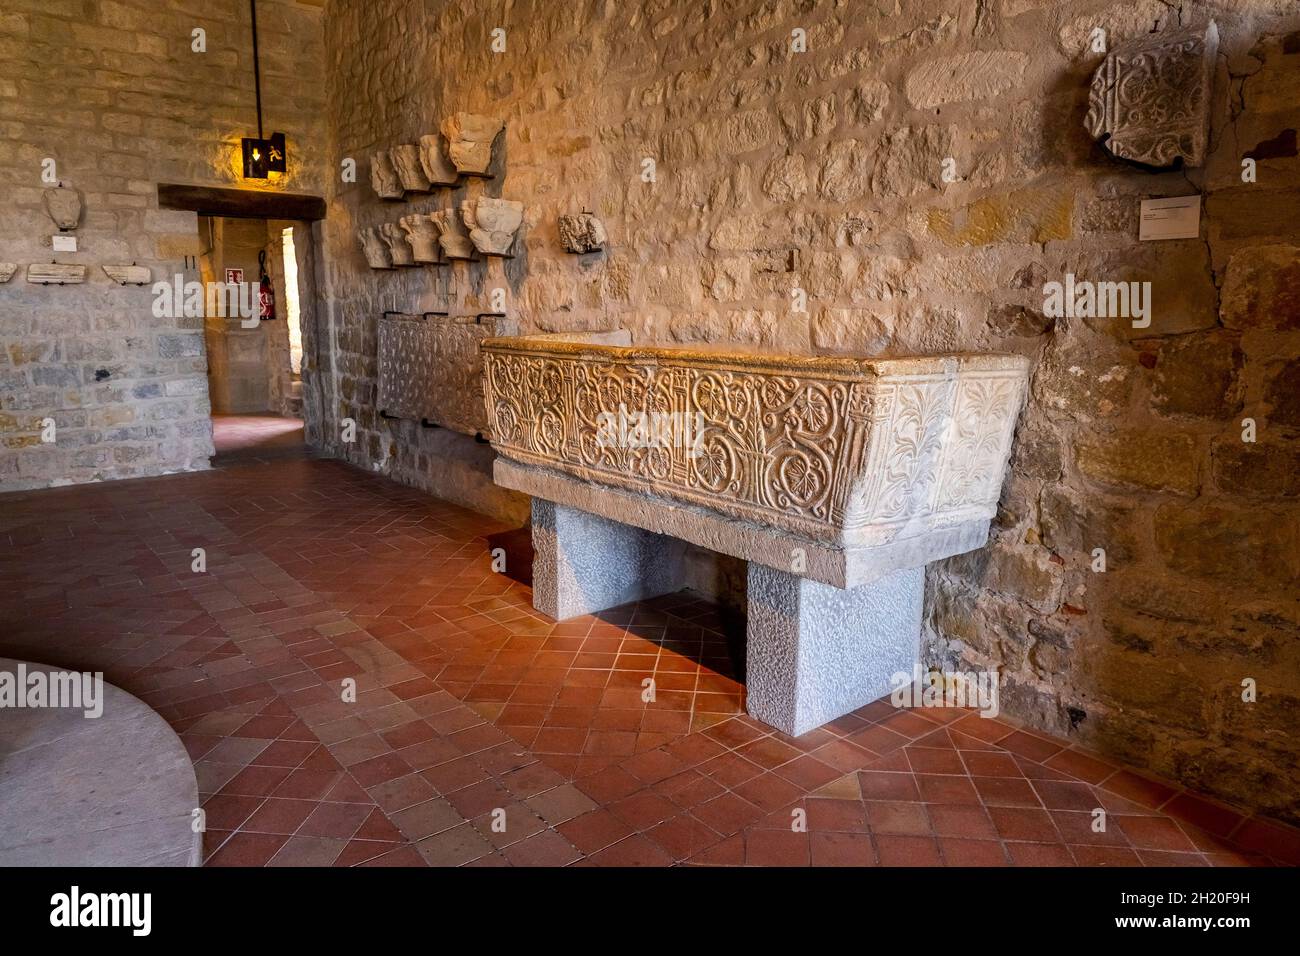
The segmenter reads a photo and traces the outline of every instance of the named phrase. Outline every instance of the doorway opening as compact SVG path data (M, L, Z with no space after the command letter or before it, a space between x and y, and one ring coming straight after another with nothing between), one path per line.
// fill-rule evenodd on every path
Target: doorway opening
M207 372L215 449L214 466L244 461L299 456L305 453L302 390L303 355L302 318L304 256L309 253L309 224L282 220L202 215L198 218L201 252L199 259L200 278L207 290L216 286L223 294L206 296L204 333L208 362Z

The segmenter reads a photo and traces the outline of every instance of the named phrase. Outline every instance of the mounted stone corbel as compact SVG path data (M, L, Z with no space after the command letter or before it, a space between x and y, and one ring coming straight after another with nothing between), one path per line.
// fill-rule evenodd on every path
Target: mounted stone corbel
M563 215L559 217L558 226L560 241L565 251L576 254L584 254L601 250L608 239L602 221L589 211L575 215Z
M428 192L431 188L431 184L423 169L419 148L411 143L394 147L390 152L390 158L403 190L415 192Z
M459 174L447 154L445 142L440 134L424 135L419 138L419 149L420 161L425 175L433 186L453 186L459 178Z
M369 267L373 269L393 269L393 261L388 245L380 236L375 228L365 228L357 231L357 235L360 242Z
M381 199L403 199L403 190L390 154L384 150L372 154L370 167L372 187Z
M120 285L144 285L151 282L151 270L147 267L133 265L102 265L101 267L107 276Z
M392 264L396 266L415 266L415 261L412 248L408 242L404 230L396 223L386 223L378 227L379 236L388 245Z
M17 264L9 262L0 262L0 284L7 283L17 269Z
M1115 46L1093 75L1085 127L1114 157L1153 168L1170 168L1180 163L1189 168L1203 165L1206 154L1218 39L1217 26L1213 22L1150 35Z
M446 259L452 261L472 261L476 259L475 249L467 229L461 219L454 210L440 210L429 215L440 232L439 241Z
M461 205L461 214L473 245L480 252L488 256L509 258L515 235L522 221L524 208L523 203L488 197L464 200Z
M80 284L85 282L86 276L86 266L82 265L50 263L48 264L32 264L28 267L26 276L28 283L39 284Z
M399 222L406 234L408 243L411 248L415 262L437 264L443 262L439 240L439 230L431 218L424 214L414 214L403 217Z
M448 154L457 171L463 175L484 178L492 178L487 171L491 163L493 143L504 127L504 122L490 117L461 112L453 115L442 123L442 132L448 142Z
M60 231L69 231L78 227L82 211L82 201L79 193L76 189L64 187L61 182L58 186L44 190L42 199L46 213Z

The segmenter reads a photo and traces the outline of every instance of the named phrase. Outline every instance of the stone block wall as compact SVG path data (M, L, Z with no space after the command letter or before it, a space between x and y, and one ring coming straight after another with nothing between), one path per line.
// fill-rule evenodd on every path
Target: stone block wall
M1015 351L1033 357L1036 370L993 538L987 549L930 569L925 637L929 661L952 668L999 667L1006 711L1192 785L1300 821L1300 633L1297 463L1300 431L1299 219L1300 10L1289 0L853 0L641 0L633 2L522 0L505 8L392 0L330 0L325 25L333 163L357 159L357 183L336 182L324 233L329 276L321 305L335 351L318 439L347 459L481 509L523 520L525 508L490 485L491 453L464 437L379 419L375 407L375 326L382 310L480 312L497 286L526 330L630 328L637 342L731 342L795 350L907 353L962 349ZM1112 44L1179 21L1215 17L1220 29L1209 162L1201 169L1156 173L1117 163L1083 131L1098 26ZM513 261L378 273L367 269L354 230L481 194L523 201L528 209ZM400 204L377 199L366 176L368 153L427 134L458 109L504 118L494 178ZM1071 274L1094 281L1151 281L1152 324L1045 316L1043 286ZM1205 196L1201 238L1138 243L1139 200L1199 193ZM560 248L556 217L586 209L602 216L611 239L605 252L575 256ZM735 567L698 568L725 589L738 579ZM339 442L341 418L358 423L356 442ZM1241 160L1257 156L1257 181L1243 183ZM1242 442L1245 418L1254 420L1258 441ZM1256 703L1241 700L1246 679L1258 687ZM504 29L505 52L492 51L495 28ZM807 293L807 311L794 310L794 289Z
M198 274L184 265L202 252L195 214L158 209L156 183L240 186L239 137L256 133L249 7L245 0L59 0L6 0L0 12L0 261L19 263L19 270L0 292L0 491L204 468L212 451L202 318L155 318L150 287L117 287L99 268L106 263L148 265L155 281ZM323 190L323 54L320 10L288 0L261 0L258 19L266 128L288 133L290 170L267 187L312 194ZM49 239L55 228L42 210L42 162L53 158L58 179L81 192L84 206L76 254L52 253ZM29 285L23 277L27 264L55 260L87 265L87 283L62 287ZM55 420L55 442L41 442L41 421ZM206 52L193 51L195 29L205 30Z

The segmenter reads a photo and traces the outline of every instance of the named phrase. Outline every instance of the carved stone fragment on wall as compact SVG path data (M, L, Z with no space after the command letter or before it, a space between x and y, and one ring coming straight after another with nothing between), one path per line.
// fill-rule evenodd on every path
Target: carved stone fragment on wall
M17 269L17 264L10 262L0 262L0 284L7 283Z
M378 227L381 239L388 245L393 266L413 266L415 262L412 248L407 240L405 232L401 226L396 223L386 223Z
M101 265L103 270L107 276L120 285L141 285L148 284L151 280L151 270L147 267L132 265Z
M438 263L442 261L441 251L439 243L439 231L428 215L422 214L412 214L401 218L400 224L406 235L416 263Z
M80 284L85 282L86 274L86 266L82 265L49 263L47 264L32 264L28 266L26 278L29 283L38 284Z
M412 144L405 144L394 147L390 152L390 157L402 189L407 191L426 192L430 190L431 184L424 171L418 147Z
M516 233L522 221L524 208L522 203L513 201L488 197L464 200L461 205L462 218L475 248L486 255L509 257Z
M504 127L504 122L493 118L469 113L456 113L443 122L442 131L447 140L449 157L457 170L464 175L486 177L491 163L493 142Z
M1093 76L1085 127L1114 157L1157 168L1173 167L1179 159L1187 167L1202 166L1205 160L1218 39L1217 25L1212 23L1146 36L1118 46L1110 52Z
M43 203L47 214L59 230L66 231L77 228L82 212L82 202L79 192L72 188L60 185L43 191Z
M440 232L439 239L445 258L449 260L472 260L476 258L475 249L464 223L454 210L440 210L429 215Z
M382 151L372 154L370 167L372 187L380 198L387 199L401 199L403 195L403 190L389 152Z
M393 262L388 243L381 238L376 228L359 229L357 235L362 247L368 265L373 269L393 269Z
M566 252L584 254L602 249L607 240L607 236L602 221L593 214L584 212L576 215L563 215L558 218L558 229L561 243Z
M423 171L432 185L439 186L449 186L455 184L459 176L455 166L448 156L445 142L440 134L432 134L419 137L419 153Z

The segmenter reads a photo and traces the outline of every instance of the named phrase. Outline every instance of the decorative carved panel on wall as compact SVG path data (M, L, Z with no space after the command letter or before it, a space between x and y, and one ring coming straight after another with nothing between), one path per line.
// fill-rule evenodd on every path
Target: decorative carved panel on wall
M26 276L27 282L35 284L80 284L86 281L86 265L81 265L48 263L50 264L32 264L28 266Z
M370 170L372 187L380 198L387 199L401 199L405 194L389 153L384 150L371 154Z
M522 222L524 207L522 203L508 200L488 197L462 200L461 215L474 247L486 256L508 257L514 242L515 235Z
M486 404L495 446L504 457L559 470L581 478L710 508L718 512L846 546L903 538L994 514L1013 431L1027 389L1027 359L1008 355L966 355L884 360L831 357L785 357L729 352L559 344L524 337L484 344ZM637 447L609 440L610 417L626 413L668 414L692 440Z
M425 192L430 190L431 184L423 169L419 148L412 144L394 146L389 155L402 189L406 191Z
M64 231L76 229L80 221L82 210L82 201L78 190L61 185L43 190L43 204L47 214L59 230Z
M432 185L443 186L452 186L458 181L459 174L447 154L446 144L441 134L436 133L419 137L419 150L422 167L426 176Z
M1199 167L1205 160L1218 35L1216 24L1212 23L1150 35L1120 45L1110 52L1093 76L1085 127L1115 157L1158 168L1171 167L1179 158L1188 167Z
M443 122L441 130L446 139L448 155L457 171L463 175L489 178L488 169L491 163L493 142L504 127L504 122L490 117L463 112L454 114Z
M10 262L0 262L0 284L8 282L17 269L17 264Z
M387 416L434 424L472 435L488 433L482 382L482 362L478 345L486 338L514 333L514 321L498 315L449 317L435 314L419 315L387 312L378 323L378 409Z
M558 220L558 231L562 246L568 253L583 254L601 250L607 240L607 236L602 221L593 214L584 212L576 215L561 215Z
M377 227L358 229L357 235L369 267L373 269L390 269L394 266L389 245L380 235Z
M133 265L105 265L101 267L107 276L120 285L145 285L151 281L151 270L147 267L138 266Z

